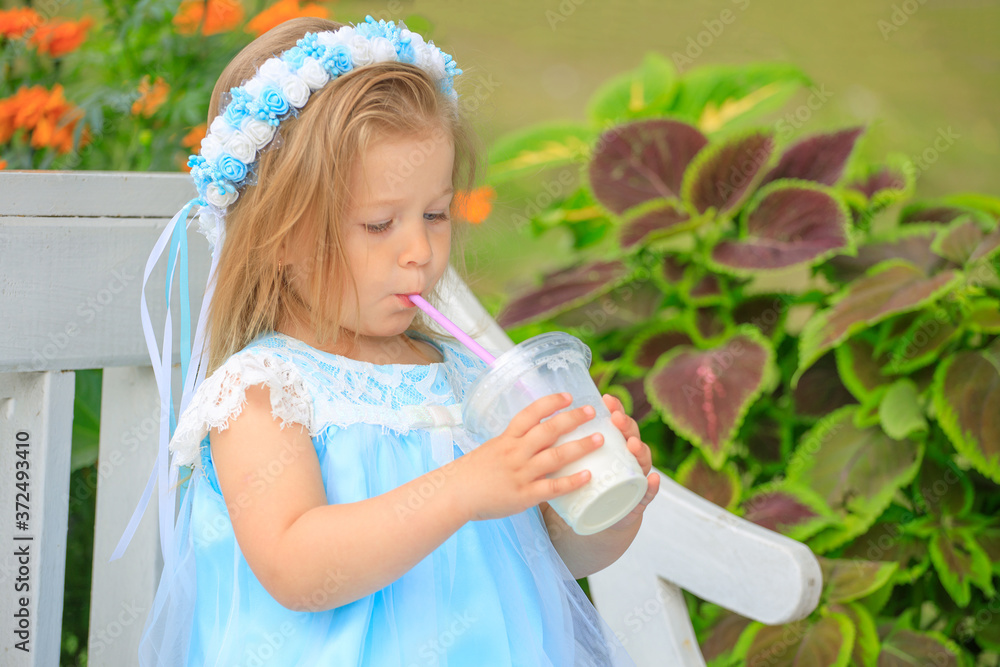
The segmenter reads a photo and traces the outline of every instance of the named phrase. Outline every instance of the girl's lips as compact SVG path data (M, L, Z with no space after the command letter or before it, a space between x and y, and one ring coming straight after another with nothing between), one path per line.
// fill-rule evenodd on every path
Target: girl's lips
M406 295L396 294L397 298L404 307L411 308L417 307L408 299Z

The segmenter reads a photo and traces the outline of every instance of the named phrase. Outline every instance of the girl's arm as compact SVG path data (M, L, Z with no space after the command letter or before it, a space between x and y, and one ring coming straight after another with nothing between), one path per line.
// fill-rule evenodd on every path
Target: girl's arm
M240 549L250 567L265 589L282 605L296 611L322 611L342 606L379 590L392 583L426 557L469 520L454 490L454 462L379 496L355 503L328 504L318 461L310 436L294 423L282 429L271 414L270 391L263 385L247 388L245 408L223 431L212 429L210 437L212 457Z
M632 543L641 525L641 517L633 523L620 528L613 526L598 533L582 536L573 531L547 502L541 502L539 507L551 540L554 547L575 579L581 579L604 569L621 557Z

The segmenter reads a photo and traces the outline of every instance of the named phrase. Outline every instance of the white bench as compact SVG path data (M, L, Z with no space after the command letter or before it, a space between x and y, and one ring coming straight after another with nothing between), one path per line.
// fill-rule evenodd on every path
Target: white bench
M139 300L143 269L154 241L171 217L194 193L188 177L184 174L0 171L0 507L5 508L0 523L0 618L4 618L0 664L45 667L58 664L65 564L75 369L104 368L88 663L93 667L135 665L139 637L158 581L160 562L155 495L124 558L108 562L150 474L157 449L159 399L140 323ZM816 606L822 580L817 561L806 546L745 521L686 490L662 473L661 491L645 513L643 527L630 549L612 566L589 577L590 592L599 610L639 666L704 666L680 589L769 625L805 618ZM490 325L478 342L497 355L513 344L454 273L446 314L466 329L479 322ZM209 264L208 246L192 227L189 238L193 314L198 314ZM28 459L28 529L18 529L14 519L17 465ZM165 261L158 263L146 295L154 322L163 322ZM31 652L16 651L11 620L26 601ZM13 552L26 544L30 554L24 576L31 587L23 601L14 593L20 566ZM179 405L180 365L176 354L173 383ZM180 312L175 288L173 313Z

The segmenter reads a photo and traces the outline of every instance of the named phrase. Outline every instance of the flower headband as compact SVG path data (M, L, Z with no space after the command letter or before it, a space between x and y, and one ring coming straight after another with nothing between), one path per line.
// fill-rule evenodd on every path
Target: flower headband
M214 119L201 145L200 155L191 155L188 164L201 200L200 229L214 249L222 230L221 219L229 205L236 201L242 188L253 183L259 154L273 139L279 124L304 106L312 93L324 87L328 82L357 67L379 62L399 62L417 65L429 73L452 101L458 100L453 85L453 77L461 74L452 57L404 26L382 20L377 22L369 14L363 23L330 31L306 34L294 47L263 63L254 77L229 91L229 101L221 114Z

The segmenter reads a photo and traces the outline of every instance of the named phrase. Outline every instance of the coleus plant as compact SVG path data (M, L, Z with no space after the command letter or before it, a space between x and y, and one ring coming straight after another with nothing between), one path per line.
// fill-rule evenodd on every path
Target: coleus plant
M658 467L716 504L802 541L860 579L847 595L827 580L828 598L810 618L784 628L809 646L810 665L921 664L927 650L955 665L998 650L997 624L974 621L997 600L994 581L1000 561L1000 486L1000 198L971 194L914 202L914 174L908 163L893 159L872 166L854 156L865 127L815 132L787 142L787 125L753 126L750 121L784 101L809 80L791 66L703 67L678 76L664 58L650 54L641 67L606 84L590 103L590 124L547 124L500 139L491 155L496 182L567 164L580 165L579 186L522 221L538 236L557 226L569 230L580 256L509 300L495 317L516 342L555 328L578 335L595 353L591 373L602 391L616 394L639 423ZM710 604L696 624L724 662L763 655L790 636L782 630L714 618ZM772 664L804 664L793 649Z

